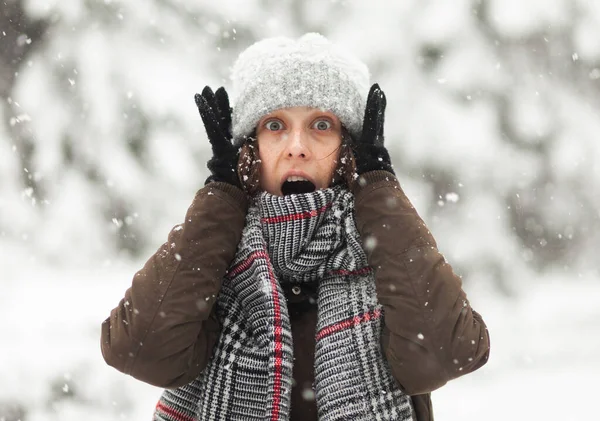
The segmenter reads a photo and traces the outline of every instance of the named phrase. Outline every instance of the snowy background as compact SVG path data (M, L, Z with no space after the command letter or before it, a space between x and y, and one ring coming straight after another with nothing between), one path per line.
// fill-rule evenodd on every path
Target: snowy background
M99 346L100 324L119 301L137 269L165 239L170 228L181 221L195 192L204 183L209 147L192 96L206 85L229 87L229 67L239 52L256 40L273 35L297 36L315 30L350 49L367 63L388 97L386 141L402 184L435 235L443 252L463 279L473 306L483 315L491 331L492 348L490 362L476 373L452 382L432 395L437 420L562 420L598 419L595 392L600 369L600 130L600 3L596 0L320 0L128 0L4 0L0 2L0 354L0 421L149 420L160 390L136 381L103 364Z

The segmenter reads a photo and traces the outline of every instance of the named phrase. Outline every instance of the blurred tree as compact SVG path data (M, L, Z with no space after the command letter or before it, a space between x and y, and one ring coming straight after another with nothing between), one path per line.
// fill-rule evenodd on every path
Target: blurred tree
M8 28L0 46L4 132L0 131L0 153L9 160L0 170L0 229L7 241L31 247L37 255L71 264L76 249L77 261L104 260L122 252L142 257L158 246L170 227L181 220L195 190L201 186L206 175L207 141L192 98L205 84L229 86L229 67L239 52L259 38L276 35L297 36L307 31L319 31L364 59L388 95L387 139L398 175L451 261L466 279L482 278L509 295L534 271L568 269L574 272L599 269L593 252L600 244L598 188L600 184L598 98L600 69L600 8L590 1L542 0L524 3L516 0L390 1L242 0L185 2L179 0L67 2L32 0L5 2L2 28Z
M2 42L0 48L0 94L4 99L8 99L17 76L22 65L26 60L32 49L41 39L47 26L47 21L30 21L24 13L21 1L9 1L4 4L0 18L0 27L3 28L2 35ZM20 155L24 168L26 168L33 149L33 145L30 139L17 131L18 126L7 121L7 126L14 128L13 138L20 140ZM34 182L31 176L26 176L23 184L33 186ZM9 104L15 114L19 114L14 104Z

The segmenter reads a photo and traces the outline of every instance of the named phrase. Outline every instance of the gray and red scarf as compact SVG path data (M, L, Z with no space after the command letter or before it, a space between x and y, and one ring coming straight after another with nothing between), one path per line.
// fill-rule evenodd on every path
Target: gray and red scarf
M216 304L216 310L222 329L211 360L198 379L175 390L166 390L157 405L154 420L170 421L241 420L289 420L292 382L293 348L290 320L282 285L318 282L318 314L315 356L315 391L319 420L413 420L410 398L400 390L381 351L382 307L377 301L374 277L362 247L354 216L354 199L352 194L340 186L305 194L277 196L262 192L256 196L248 212L246 223L236 255L221 288Z

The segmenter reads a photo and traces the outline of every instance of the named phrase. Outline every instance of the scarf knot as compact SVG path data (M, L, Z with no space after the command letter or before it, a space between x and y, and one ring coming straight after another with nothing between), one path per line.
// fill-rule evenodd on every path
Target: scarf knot
M344 232L342 224L353 209L348 200L350 198L340 186L330 189L318 190L312 194L277 196L263 192L256 197L256 206L252 209L259 214L249 219L259 218L263 237L276 275L280 282L288 282L295 283L316 281L325 275L326 270L339 269L336 264L331 258L338 255L344 244ZM362 260L356 264L366 266L366 260ZM361 249L357 256L363 254ZM342 265L341 260L337 265Z

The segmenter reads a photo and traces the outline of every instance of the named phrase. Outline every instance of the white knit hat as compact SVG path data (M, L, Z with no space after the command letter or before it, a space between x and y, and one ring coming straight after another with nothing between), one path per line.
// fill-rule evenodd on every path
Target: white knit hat
M336 115L354 138L361 135L366 99L369 89L369 72L367 66L355 57L339 48L318 33L308 33L297 40L281 37L264 39L252 45L240 54L232 70L233 91L234 97L233 103L232 132L234 139L239 142L253 131L263 116L279 109L300 106L307 106L329 111Z

